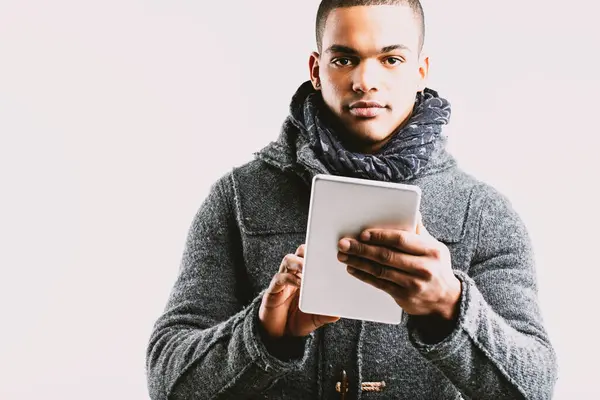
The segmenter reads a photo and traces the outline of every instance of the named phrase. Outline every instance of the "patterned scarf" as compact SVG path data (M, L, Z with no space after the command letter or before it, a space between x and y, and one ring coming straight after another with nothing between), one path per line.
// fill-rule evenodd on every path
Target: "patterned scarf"
M436 91L427 88L423 93L418 93L413 112L408 121L394 133L393 138L374 154L363 154L349 151L343 147L339 138L341 129L330 118L320 92L315 91L309 80L301 85L292 100L290 122L300 130L300 134L306 135L312 149L320 160L332 173L360 178L396 182L406 181L415 177L428 162L438 142L443 126L449 122L451 108L448 101L440 97Z

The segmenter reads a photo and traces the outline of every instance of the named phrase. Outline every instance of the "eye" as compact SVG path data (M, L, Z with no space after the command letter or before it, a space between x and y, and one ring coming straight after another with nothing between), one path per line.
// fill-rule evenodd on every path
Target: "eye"
M386 63L391 66L395 66L400 64L404 62L403 61L401 58L397 57L389 57L385 59L385 63Z
M333 60L332 62L334 65L342 67L349 66L352 62L349 58L341 57Z

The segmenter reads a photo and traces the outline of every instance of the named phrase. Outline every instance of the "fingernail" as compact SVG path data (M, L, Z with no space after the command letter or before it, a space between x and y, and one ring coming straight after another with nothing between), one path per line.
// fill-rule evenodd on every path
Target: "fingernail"
M371 240L370 239L371 235L370 232L367 231L362 233L361 238L365 241Z
M353 268L349 266L347 268L347 272L352 275L355 275L356 273L356 269Z
M345 239L344 239L340 241L339 246L340 250L345 251L349 249L350 248L350 244L349 240Z
M347 261L348 257L346 254L339 254L338 257L339 261L342 261L343 262Z

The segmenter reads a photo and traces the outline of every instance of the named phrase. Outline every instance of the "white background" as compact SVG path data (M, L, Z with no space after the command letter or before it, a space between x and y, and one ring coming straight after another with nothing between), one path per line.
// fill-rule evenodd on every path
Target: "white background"
M318 1L144 1L138 0L72 1L0 1L0 314L0 399L147 399L144 365L146 345L155 319L160 315L177 272L189 223L213 182L232 167L241 164L277 136L295 88L308 77L308 57L314 46L313 23ZM431 53L431 85L453 103L450 146L463 168L507 194L530 228L537 254L541 301L548 330L559 355L560 379L556 389L556 399L600 399L597 364L600 354L597 332L598 257L598 149L599 31L594 2L504 1L431 1L424 2L428 26L427 45Z

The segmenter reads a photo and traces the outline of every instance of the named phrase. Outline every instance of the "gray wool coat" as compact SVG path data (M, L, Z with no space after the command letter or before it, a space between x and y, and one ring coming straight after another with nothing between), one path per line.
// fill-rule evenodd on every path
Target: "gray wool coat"
M263 339L257 315L261 297L285 255L294 252L305 239L312 175L328 172L301 138L293 138L284 132L279 139L258 153L256 159L232 170L216 182L195 216L190 227L178 276L165 309L156 322L147 347L147 379L150 396L155 400L180 399L339 399L340 372L345 370L349 386L345 399L478 399L551 399L557 375L556 356L544 327L538 303L533 253L526 228L506 197L490 186L461 171L453 157L441 146L416 179L406 182L422 188L421 212L424 224L430 233L450 249L454 273L463 282L458 320L449 334L436 343L426 342L413 316L407 316L399 326L344 319L319 329L300 341L295 351L277 351Z

